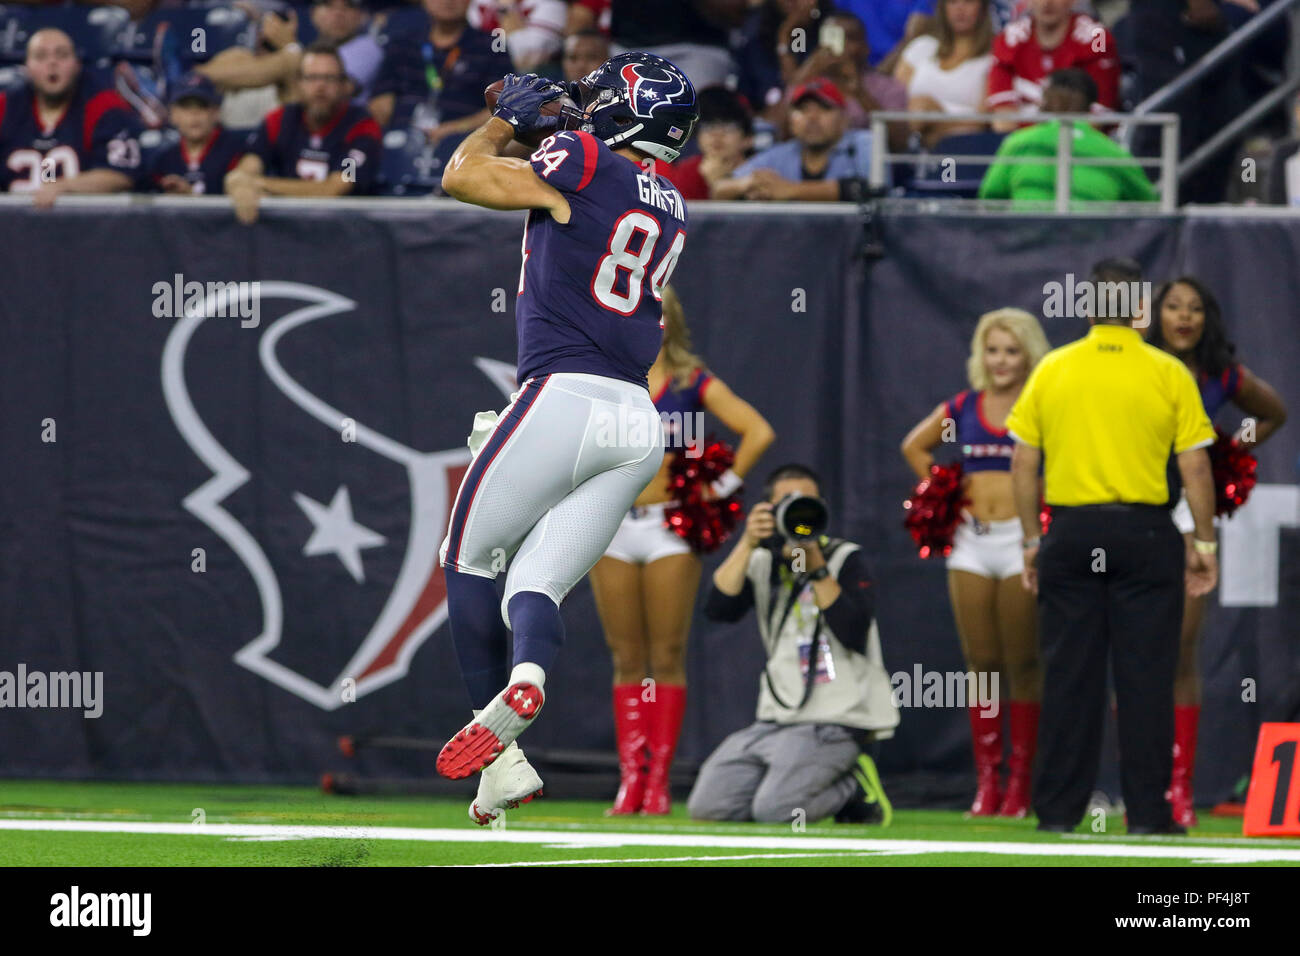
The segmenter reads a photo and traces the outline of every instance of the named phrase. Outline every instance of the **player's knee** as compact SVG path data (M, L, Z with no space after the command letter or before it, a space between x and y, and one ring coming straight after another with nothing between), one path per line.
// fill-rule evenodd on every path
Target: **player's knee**
M697 785L692 791L687 802L688 817L695 820L716 822L727 821L739 821L748 819L744 801L722 799L723 795L715 792L710 792L710 788Z
M751 805L751 814L754 821L762 823L786 823L796 818L797 801L785 794L773 793L766 793L760 790L755 796Z

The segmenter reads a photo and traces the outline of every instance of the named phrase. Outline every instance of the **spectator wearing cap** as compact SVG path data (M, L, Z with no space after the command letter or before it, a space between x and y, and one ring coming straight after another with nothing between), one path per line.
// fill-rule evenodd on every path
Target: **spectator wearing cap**
M500 30L505 39L509 54L519 72L535 72L540 67L554 59L561 49L569 10L564 0L473 0L468 17L470 25L490 34Z
M1157 202L1159 197L1146 174L1136 162L1124 165L1105 166L1075 165L1071 167L1071 199L1079 201L1130 201ZM981 199L1009 199L1027 201L1053 201L1056 193L1056 164L1022 164L1005 161L992 163L977 193ZM1042 103L1044 112L1085 113L1097 95L1095 83L1087 72L1078 68L1058 71L1049 77ZM1058 149L1061 120L1050 120L1018 130L1007 137L998 148L997 159L1004 160L1025 157L1056 157ZM1076 158L1134 159L1128 151L1085 121L1074 121L1071 153Z
M610 58L610 44L607 36L595 29L587 29L567 36L564 42L561 63L563 79L567 82L576 82L595 70Z
M933 33L915 37L902 51L893 76L907 87L907 111L918 112L975 113L983 111L985 92L993 59L991 53L993 26L989 0L940 0L936 8ZM946 136L981 130L985 124L935 121L919 121L911 124L911 131L919 136L927 148Z
M657 164L660 173L672 182L685 200L709 199L714 185L728 179L744 160L752 145L753 123L748 107L736 93L719 86L699 91L700 122L695 135L701 152L672 164Z
M795 88L791 95L790 126L794 139L764 150L740 166L731 178L717 183L713 190L713 198L820 201L859 200L865 197L871 150L871 133L866 130L846 130L845 98L833 82L824 78L817 78Z
M490 118L484 100L484 88L514 70L509 56L491 35L470 26L467 17L470 0L423 0L424 16L412 31L393 36L388 42L369 110L382 127L404 124L408 107L416 108L412 121L447 158L461 139Z
M177 142L156 152L150 165L147 179L150 187L160 192L188 195L214 195L224 193L223 180L248 150L248 135L225 129L219 123L221 95L210 79L194 71L184 77L169 92L169 120L180 136Z

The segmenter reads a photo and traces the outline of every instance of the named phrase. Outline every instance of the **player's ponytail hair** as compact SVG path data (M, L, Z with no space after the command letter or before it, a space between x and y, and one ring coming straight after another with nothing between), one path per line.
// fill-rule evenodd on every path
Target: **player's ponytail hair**
M690 335L680 300L671 286L665 286L662 290L662 314L664 322L664 335L662 347L669 374L678 389L688 386L695 371L704 365L703 360L693 352Z

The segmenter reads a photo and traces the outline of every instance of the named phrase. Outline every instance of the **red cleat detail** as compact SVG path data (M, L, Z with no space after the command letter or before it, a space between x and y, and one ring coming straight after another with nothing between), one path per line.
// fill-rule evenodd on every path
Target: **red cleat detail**
M503 694L501 699L518 715L525 720L531 720L540 709L543 701L541 692L535 685L527 683L518 683L508 688Z
M463 732L458 734L442 748L436 762L436 768L439 774L448 779L463 779L491 764L504 749L494 734L487 732L467 741L467 735Z

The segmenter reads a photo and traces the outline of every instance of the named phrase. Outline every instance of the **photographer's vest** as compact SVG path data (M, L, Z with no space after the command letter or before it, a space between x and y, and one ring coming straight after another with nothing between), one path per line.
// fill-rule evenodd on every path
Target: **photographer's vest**
M869 627L865 654L851 651L838 641L824 621L819 624L820 613L811 597L811 584L803 600L790 601L795 576L782 569L777 589L773 590L772 572L774 553L769 548L754 549L746 571L753 591L760 632L767 654L766 674L760 682L757 719L783 724L804 723L830 723L871 731L877 740L891 737L900 717L893 701L891 684L883 663L875 616ZM860 546L833 539L825 547L829 574L836 579L846 559ZM808 666L817 668L810 688Z

